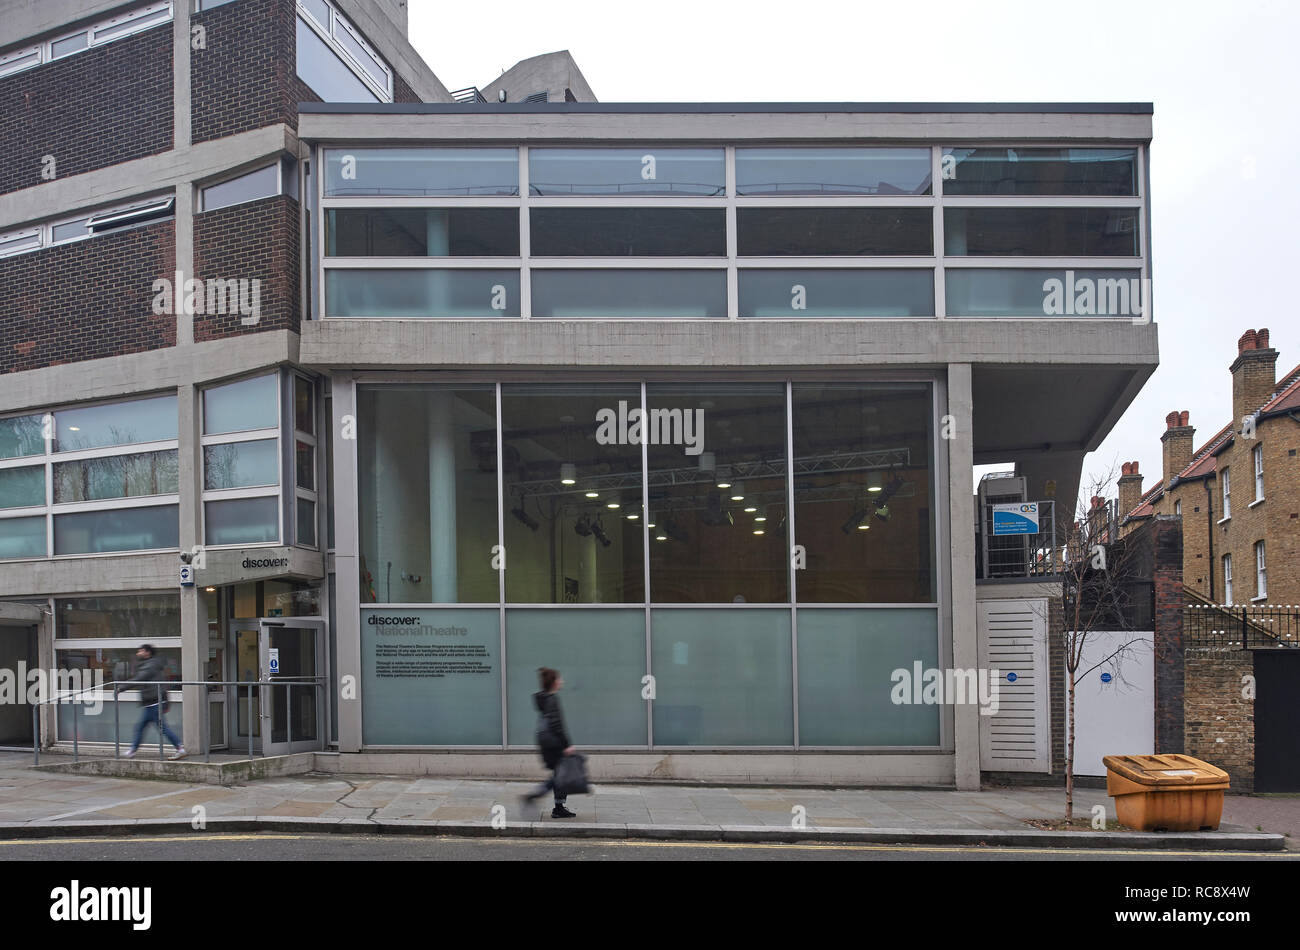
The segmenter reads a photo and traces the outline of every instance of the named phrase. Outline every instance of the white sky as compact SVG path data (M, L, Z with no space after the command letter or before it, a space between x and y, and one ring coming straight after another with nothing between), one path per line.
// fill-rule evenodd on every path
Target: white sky
M1170 410L1189 410L1198 445L1229 421L1231 390L1227 368L1236 355L1236 340L1245 329L1269 326L1280 374L1300 362L1300 307L1281 287L1297 278L1300 210L1300 87L1295 70L1300 32L1300 2L1172 0L1001 0L907 4L810 0L798 4L683 0L450 3L410 0L410 40L448 88L487 84L517 60L567 47L601 101L1149 101L1155 104L1151 183L1154 314L1160 330L1161 365L1099 450L1084 461L1084 483L1124 461L1139 460L1147 489L1160 477L1163 418Z

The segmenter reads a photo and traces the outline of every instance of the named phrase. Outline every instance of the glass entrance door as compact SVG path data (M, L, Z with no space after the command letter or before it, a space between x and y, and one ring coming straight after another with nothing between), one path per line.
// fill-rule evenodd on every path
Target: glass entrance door
M264 685L233 687L232 751L239 752L248 750L251 733L253 754L277 755L323 749L322 700L318 678L323 672L322 654L323 622L309 620L264 618L233 621L232 628L234 667L232 678L244 683L255 682Z
M322 670L321 655L323 623L316 621L289 619L262 619L260 642L261 665L271 685L262 687L264 754L270 755L322 749L321 699L318 677Z

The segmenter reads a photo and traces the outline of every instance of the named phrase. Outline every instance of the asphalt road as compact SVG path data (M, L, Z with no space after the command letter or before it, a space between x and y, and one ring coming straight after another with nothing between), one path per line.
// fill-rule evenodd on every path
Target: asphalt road
M849 844L775 844L621 841L602 840L293 834L196 834L148 837L0 840L0 862L52 860L82 862L119 861L755 861L1144 861L1159 860L1209 862L1225 860L1300 861L1300 852L1272 853L1020 848Z

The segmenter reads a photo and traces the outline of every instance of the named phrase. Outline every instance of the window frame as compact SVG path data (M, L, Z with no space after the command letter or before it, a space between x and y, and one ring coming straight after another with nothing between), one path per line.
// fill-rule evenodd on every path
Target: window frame
M1233 605L1233 590L1232 557L1230 553L1222 555L1222 566L1224 578L1224 603L1227 605Z
M174 0L164 0L121 12L112 17L86 24L78 29L58 34L36 44L16 50L0 58L0 78L73 56L137 34L172 21L174 17ZM53 45L79 35L86 36L86 45L67 53L55 54ZM134 21L144 21L110 36L100 36L101 32L114 30Z
M1013 311L988 315L964 313L950 304L946 290L947 272L1023 269L1060 277L1069 269L1086 277L1091 270L1123 272L1093 276L1141 280L1142 312L1131 314L1080 315L1099 322L1154 323L1150 305L1150 233L1145 162L1148 151L1145 142L1124 142L1138 154L1136 195L1119 197L1077 196L945 196L940 163L947 144L929 143L933 184L930 195L859 195L737 196L735 154L747 143L666 141L653 143L658 148L722 146L726 159L726 194L718 196L539 196L530 194L530 148L557 148L557 143L520 140L504 144L435 140L390 145L364 140L315 144L314 159L324 169L328 153L376 147L420 149L441 148L511 148L518 160L518 195L326 196L326 174L315 176L313 202L319 211L311 264L314 286L320 288L321 306L314 319L358 319L350 317L327 317L326 272L338 268L429 268L430 261L410 257L331 258L326 265L324 222L329 209L448 207L507 207L520 209L520 314L503 319L532 320L532 273L549 268L664 268L725 267L728 275L728 320L750 319L739 315L738 284L739 268L790 268L800 257L740 258L737 252L737 210L744 207L865 208L914 207L930 209L933 219L932 255L924 257L810 257L817 268L924 268L931 272L934 285L934 316L811 318L807 319L909 320L996 319L1007 322L1070 320L1078 317ZM727 209L727 255L722 258L663 257L647 258L543 258L531 256L529 211L541 207L716 207ZM943 212L946 207L989 208L1075 208L1124 209L1134 213L1140 238L1135 257L958 257L945 255ZM584 147L651 148L643 142L623 138L584 143ZM1076 142L1047 140L997 143L998 147L1072 147ZM456 258L457 268L500 266L500 259ZM394 316L383 319L441 319L437 317ZM628 319L617 316L581 319ZM670 317L674 321L706 318ZM820 143L804 142L811 147L825 147Z
M1262 443L1258 443L1252 448L1255 488L1255 504L1264 501L1264 471L1263 448Z
M285 477L284 449L283 382L284 374L277 369L270 372L259 371L206 384L201 391L197 417L198 423L200 452L199 539L204 548L211 550L239 549L253 547L276 547L284 545L284 497L282 489ZM211 434L205 431L205 399L211 390L229 385L268 377L274 378L276 397L275 426ZM277 480L271 485L216 489L206 489L206 453L202 451L208 447L266 440L276 440ZM258 499L268 497L277 497L276 539L272 541L209 543L207 533L207 506L209 502Z
M179 518L180 484L174 492L59 503L55 502L55 466L62 463L147 454L169 451L179 453L179 422L177 438L59 451L56 447L58 413L98 406L125 406L135 402L166 396L179 397L174 389L147 393L138 393L127 399L113 399L71 404L35 413L29 410L7 414L3 418L41 415L50 435L44 441L41 453L0 460L0 470L39 467L44 468L45 498L41 505L16 508L0 509L0 521L22 518L45 517L45 554L33 557L3 558L0 563L14 563L23 561L97 557L132 556L143 553L160 553L179 549L164 547L117 551L55 554L55 519L61 515L105 511L176 506Z
M1226 466L1220 470L1221 482L1221 494L1222 516L1217 523L1221 524L1231 519L1230 480L1231 482L1230 470L1230 466Z
M322 0L329 8L330 24L320 24L313 13L299 0L295 1L295 14L315 33L352 73L384 103L393 103L395 84L393 69L384 58L361 36L359 31L339 12L332 0ZM338 29L345 31L375 63L386 79L384 86L377 82L373 74L366 68L337 36ZM297 65L295 52L295 75L297 75Z
M278 160L251 169L210 181L198 187L198 200L196 204L196 214L228 208L285 194L285 184L286 176L283 162ZM211 189L238 181L265 172L269 167L276 170L274 191L267 194L261 194L231 202L209 207L208 194Z
M1252 599L1256 601L1262 601L1267 599L1267 573L1265 539L1259 539L1254 545L1256 564L1256 596Z

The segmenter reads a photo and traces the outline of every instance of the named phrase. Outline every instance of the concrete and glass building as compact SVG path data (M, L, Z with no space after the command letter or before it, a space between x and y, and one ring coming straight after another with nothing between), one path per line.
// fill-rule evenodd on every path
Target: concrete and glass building
M409 46L400 12L339 0L236 0L199 12L176 1L150 35L172 68L161 149L45 180L15 173L0 200L0 320L0 623L10 651L47 667L94 666L121 677L138 640L160 645L180 681L293 681L296 687L178 686L187 740L263 752L321 751L320 768L490 775L532 775L536 668L560 668L569 727L600 776L978 786L981 773L999 772L993 715L899 691L897 671L975 670L998 660L978 626L990 602L1052 597L1050 522L1070 523L1083 455L1101 442L1158 362L1149 296L1148 104L599 104L567 53L527 61L485 89L447 92ZM992 570L972 469L988 462L1014 467L1022 503L1060 500L1017 570ZM62 65L44 60L68 23L33 22L5 56L37 48L38 62L0 78L0 99ZM1052 763L1047 665L1024 676L1033 759ZM63 712L42 724L42 741L68 742L71 724ZM248 126L247 89L262 89L266 118ZM80 726L84 741L112 738L108 716ZM190 48L194 26L206 26L206 50ZM82 282L41 278L73 266ZM35 128L22 156L46 149Z

